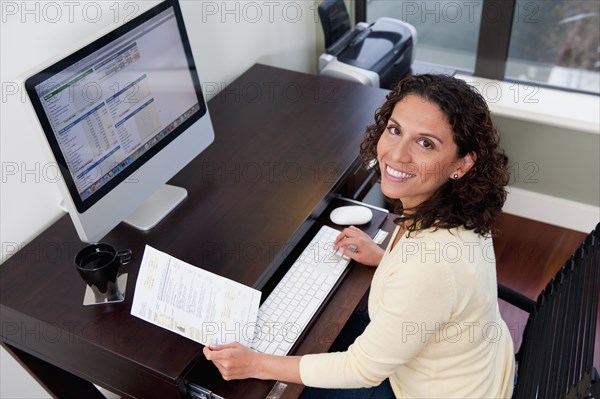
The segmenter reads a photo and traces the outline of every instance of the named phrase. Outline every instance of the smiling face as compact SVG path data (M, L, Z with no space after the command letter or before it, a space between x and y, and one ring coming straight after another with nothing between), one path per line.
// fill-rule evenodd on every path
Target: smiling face
M377 145L377 155L381 173L381 191L389 198L398 199L402 202L404 209L414 208L429 198L440 187L452 178L460 178L472 167L474 159L470 154L462 158L457 158L457 146L454 141L454 134L446 116L435 103L430 102L416 95L408 95L396 104Z

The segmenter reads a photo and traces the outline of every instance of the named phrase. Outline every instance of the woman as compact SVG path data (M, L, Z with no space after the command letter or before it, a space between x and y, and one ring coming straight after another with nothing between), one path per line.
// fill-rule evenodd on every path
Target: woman
M512 339L498 311L494 250L491 237L494 217L499 213L506 197L505 186L509 180L506 159L498 147L498 137L484 99L464 81L441 75L421 75L404 78L388 95L385 102L375 115L375 124L368 127L361 148L361 155L366 164L376 162L383 194L394 201L400 218L387 250L383 252L366 234L354 227L344 229L336 240L336 248L342 248L346 255L366 265L377 266L369 296L369 322L345 351L321 354L279 357L256 353L238 344L205 347L204 353L217 367L225 379L255 378L281 380L324 389L308 389L306 393L315 397L509 398L512 394L514 363Z

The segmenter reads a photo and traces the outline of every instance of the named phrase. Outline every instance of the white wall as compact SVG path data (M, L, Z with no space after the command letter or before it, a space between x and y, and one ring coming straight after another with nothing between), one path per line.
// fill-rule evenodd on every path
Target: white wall
M22 86L23 80L53 59L64 55L146 10L158 2L152 1L99 0L95 1L4 1L0 2L1 12L1 107L0 154L2 167L0 189L0 223L1 263L64 214L59 207L60 195L56 185L56 169L41 145L41 132ZM322 41L321 29L316 12L316 3L312 1L234 1L180 0L196 63L208 97L212 96L256 62L316 74L317 57ZM0 395L1 399L49 397L3 349L0 353Z

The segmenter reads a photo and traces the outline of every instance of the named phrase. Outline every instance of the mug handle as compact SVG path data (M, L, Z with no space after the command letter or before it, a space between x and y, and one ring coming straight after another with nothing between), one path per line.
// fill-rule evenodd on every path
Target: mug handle
M132 259L132 251L129 249L124 249L126 250L121 250L117 252L117 255L120 259L121 265L125 265L129 263Z

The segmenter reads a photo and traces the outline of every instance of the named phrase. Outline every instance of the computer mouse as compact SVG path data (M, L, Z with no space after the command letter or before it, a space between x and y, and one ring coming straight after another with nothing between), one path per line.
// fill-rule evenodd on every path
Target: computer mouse
M352 205L350 206L345 206L339 207L333 210L330 215L330 218L332 222L338 225L360 225L368 223L372 218L373 215L371 210L367 207L359 205Z

